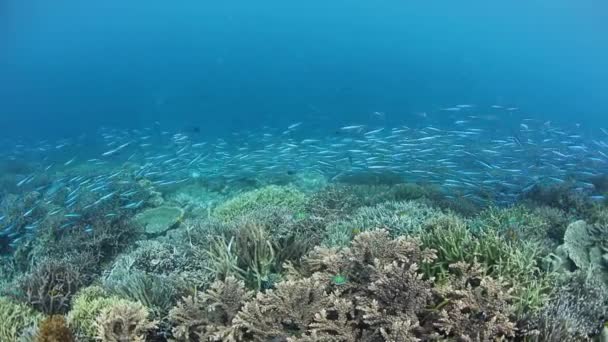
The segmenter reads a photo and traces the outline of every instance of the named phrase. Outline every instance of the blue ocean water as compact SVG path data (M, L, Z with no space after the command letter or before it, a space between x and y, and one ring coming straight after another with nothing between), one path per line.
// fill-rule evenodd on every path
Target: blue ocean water
M183 129L197 125L206 136L220 136L244 129L256 129L265 125L280 127L299 121L330 130L347 123L375 123L372 112L383 112L388 124L415 124L422 112L431 113L430 122L444 121L446 115L437 110L457 104L498 105L521 108L521 116L568 123L581 122L588 126L603 125L608 119L608 5L601 1L518 1L504 2L472 1L323 1L289 2L281 1L247 2L243 1L209 2L187 0L176 3L164 1L28 1L4 0L0 6L0 76L0 123L4 137L59 138L95 132L98 127L139 128L158 121L167 129ZM506 115L499 122L511 122Z

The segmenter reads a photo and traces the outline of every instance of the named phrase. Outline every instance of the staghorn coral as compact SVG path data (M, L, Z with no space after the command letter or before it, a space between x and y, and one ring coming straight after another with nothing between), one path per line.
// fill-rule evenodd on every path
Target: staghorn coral
M67 228L61 228L61 221L51 223L40 231L36 239L32 241L28 249L19 250L18 260L20 265L27 265L22 268L27 271L30 265L36 261L43 259L63 259L69 256L73 264L84 274L90 277L97 277L101 271L100 265L110 261L119 253L128 247L140 233L139 227L131 222L128 218L122 215L106 217L105 208L99 208L92 212L87 212L80 217L78 222ZM88 228L95 233L87 232Z
M242 225L229 240L224 237L216 237L208 250L208 255L210 262L209 269L217 279L223 279L228 276L233 276L246 281L249 287L258 289L271 288L282 270L283 264L287 261L296 261L310 249L309 240L304 236L294 234L287 237L275 236L267 231L267 227L264 223L260 224L255 221L240 221Z
M253 294L245 289L244 283L233 277L229 277L222 281L215 281L206 292L183 298L177 306L170 311L169 318L174 327L172 331L176 341L181 342L235 339L239 336L232 335L237 331L230 328L234 318L241 308L243 304L251 298Z
M423 324L429 324L428 321L434 321L433 328L438 329L441 335L454 337L458 340L491 341L497 336L504 338L511 338L515 336L516 324L511 318L512 312L509 291L506 286L498 281L483 275L483 271L479 265L472 265L464 263L453 264L456 275L450 277L450 281L446 287L439 288L436 294L440 296L439 305L432 310L429 315L424 318Z
M0 293L6 292L5 287L9 285L12 280L18 275L15 267L15 263L13 258L9 257L0 256Z
M227 232L231 232L231 227L217 218L192 218L184 221L183 228L172 231L168 234L172 239L166 242L179 245L187 244L192 249L208 246L214 236L223 235Z
M48 317L41 322L39 326L37 335L36 342L74 342L75 339L71 331L67 326L66 321L64 317L60 315L53 315Z
M37 325L43 318L41 314L22 304L12 302L9 298L0 297L0 341L17 341L24 331L30 327Z
M372 185L354 184L345 187L351 195L358 199L362 206L374 206L386 202L394 202L413 201L418 200L422 201L426 200L434 202L440 202L443 197L437 188L432 186L413 183L402 183L391 185Z
M530 210L523 206L514 206L507 208L501 208L491 207L483 211L473 220L472 225L473 228L481 231L488 230L496 231L508 238L514 240L530 239L541 242L548 238L549 232L552 228L549 221L535 211Z
M69 308L71 300L80 287L86 283L87 279L83 277L79 270L71 264L69 260L58 260L48 259L43 261L30 273L16 280L18 289L13 295L20 300L28 304L40 312L47 314L62 314L67 312Z
M449 281L450 266L462 262L469 264L477 263L482 267L485 274L497 279L501 279L514 288L513 294L517 313L522 315L525 311L538 309L551 293L553 274L542 270L544 250L538 242L513 240L501 234L495 229L488 228L481 232L474 234L468 226L466 221L457 216L451 214L428 221L426 226L421 231L420 238L424 247L436 250L437 258L434 263L424 266L423 270L427 276Z
M137 247L130 253L128 257L134 260L133 267L136 269L151 273L162 274L172 274L175 270L184 269L184 265L187 261L176 248L168 243L164 243L154 240L137 241Z
M133 342L144 342L149 331L156 328L157 322L149 320L149 313L147 308L140 303L124 300L120 300L103 310L97 318L96 322L97 334L97 339L107 342L122 342L126 341Z
M115 263L113 268L102 278L103 285L110 293L122 298L140 302L153 311L158 316L162 316L168 312L173 305L177 296L177 290L170 278L163 276L134 269L133 265L134 260L128 257L120 260Z
M244 331L244 335L250 336L257 341L267 341L273 339L283 339L293 335L303 335L315 318L315 314L321 311L328 303L329 298L321 281L309 278L298 280L290 280L276 284L276 288L265 293L258 293L254 301L246 303L243 308L234 318L233 325L235 329Z

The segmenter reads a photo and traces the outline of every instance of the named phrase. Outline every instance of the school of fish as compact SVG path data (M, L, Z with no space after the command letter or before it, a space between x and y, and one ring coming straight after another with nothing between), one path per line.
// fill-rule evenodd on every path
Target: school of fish
M130 130L101 128L96 148L84 144L79 137L55 142L42 141L31 144L4 142L0 159L4 163L27 162L34 171L27 174L15 174L12 189L0 189L2 198L11 193L24 197L33 191L40 195L31 203L26 203L19 214L0 211L0 237L8 240L12 248L35 236L37 230L48 217L59 217L64 227L78 227L83 217L94 211L98 213L108 201L120 202L118 210L103 212L108 218L131 215L144 206L138 179L147 179L157 190L174 189L199 179L221 179L227 184L249 178L270 179L296 173L315 173L334 183L348 175L370 173L399 175L405 181L436 185L449 197L462 196L480 205L508 205L515 202L521 194L538 184L570 183L573 189L598 201L605 201L604 194L598 191L590 180L608 173L608 130L601 128L582 129L578 124L563 129L548 122L524 118L515 126L503 127L473 113L473 105L459 105L441 109L453 119L448 123L436 124L426 123L423 117L417 127L400 125L393 127L352 123L327 131L309 129L307 122L295 122L282 128L264 127L256 131L236 132L229 136L208 141L197 133L160 131L158 123L149 128ZM493 110L512 112L519 108L493 106ZM43 205L55 208L40 215L35 211ZM85 231L94 234L94 226L80 224Z

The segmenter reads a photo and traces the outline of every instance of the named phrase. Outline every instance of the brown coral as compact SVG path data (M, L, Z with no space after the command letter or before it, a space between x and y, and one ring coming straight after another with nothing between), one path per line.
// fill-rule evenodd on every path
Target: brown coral
M342 250L321 248L315 250L306 258L299 269L289 265L289 276L273 289L258 293L256 297L247 300L241 283L237 296L228 298L222 288L231 284L217 285L209 293L216 293L213 304L206 298L186 298L172 313L175 335L182 341L215 341L219 340L248 341L289 341L298 342L321 341L402 341L407 342L446 339L464 341L485 341L512 338L515 331L509 295L503 284L483 275L477 266L463 263L454 266L449 285L439 285L432 279L425 279L419 267L434 260L434 251L421 249L420 241L405 238L391 239L386 231L360 233L348 248ZM220 308L222 319L210 319L209 308ZM241 305L240 311L233 315Z
M405 239L391 239L385 230L359 234L353 242L351 248L340 251L333 249L317 249L304 263L303 278L295 278L278 284L276 289L259 295L251 302L247 303L235 319L235 329L245 330L244 336L248 336L257 341L291 338L295 341L378 341L390 336L401 339L415 341L416 337L414 329L417 325L418 317L430 303L432 298L431 281L422 279L418 271L418 264L432 260L434 255L431 251L421 251L418 241ZM349 280L343 284L332 283L337 271Z
M329 298L324 288L324 284L311 278L294 281L287 281L279 283L276 288L265 293L259 293L254 300L246 304L234 319L234 328L243 330L256 341L267 341L271 339L283 339L293 335L303 335L314 320L316 314L329 304Z
M252 292L248 292L245 288L244 282L240 281L233 277L229 277L222 281L215 281L206 292L184 298L169 314L169 319L174 326L172 332L177 341L189 342L194 341L223 340L236 339L231 328L233 319L246 301L252 297Z
M148 332L156 327L156 322L149 320L149 314L148 309L141 304L136 302L131 302L122 300L101 312L96 322L97 330L97 338L105 342L144 342Z
M490 341L498 337L507 337L511 338L515 336L515 324L511 316L513 312L510 302L509 292L499 281L483 275L480 266L461 263L453 265L457 276L451 277L448 286L435 290L438 305L425 319L425 323L429 324L428 329L432 325L431 329L436 330L442 335L456 338L461 341Z
M24 277L20 282L21 292L20 296L24 296L23 300L36 309L46 314L62 314L68 311L71 299L84 282L83 278L79 271L66 260L56 260L48 259L37 266L34 271Z
M36 342L71 342L76 341L72 333L68 327L66 321L64 317L60 315L54 315L50 316L41 322L36 339Z

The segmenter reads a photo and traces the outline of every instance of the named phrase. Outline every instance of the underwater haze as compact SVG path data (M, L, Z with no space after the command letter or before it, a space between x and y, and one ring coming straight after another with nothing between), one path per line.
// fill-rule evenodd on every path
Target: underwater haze
M429 112L458 103L516 106L530 114L554 121L606 122L608 79L608 5L601 1L523 1L501 2L473 1L317 1L295 2L274 1L254 2L153 1L25 1L6 0L1 9L0 97L2 105L1 123L5 134L43 138L90 132L102 125L132 128L158 121L172 128L197 124L208 134L303 121L325 126L367 119L373 111L385 112L389 120L398 123L415 120L414 112Z
M568 342L608 341L608 41L608 5L602 1L445 1L341 0L275 1L0 0L0 329L0 342L283 342L372 342L457 341Z

